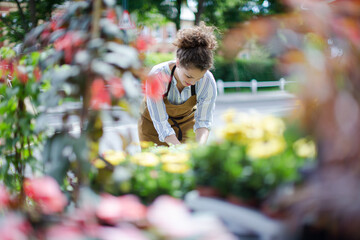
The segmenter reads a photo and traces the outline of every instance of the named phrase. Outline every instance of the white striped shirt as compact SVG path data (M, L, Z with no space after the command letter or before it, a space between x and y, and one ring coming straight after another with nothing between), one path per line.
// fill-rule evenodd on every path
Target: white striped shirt
M217 95L217 91L215 79L210 71L207 71L204 76L195 85L197 104L197 109L195 113L195 119L194 132L197 129L202 127L210 129L213 121L213 114L215 107L215 102ZM174 130L169 123L165 105L162 98L159 100L154 100L147 96L147 106L155 128L159 136L159 139L162 143L167 136L175 134ZM178 84L174 76L171 81L171 87L167 97L169 102L172 104L177 105L184 103L191 97L191 86L185 87L180 93L176 86ZM153 67L149 74L153 74L164 73L169 79L171 75L171 71L168 64L173 62L169 61L157 65ZM169 81L164 81L164 90L163 94L165 94L168 88Z

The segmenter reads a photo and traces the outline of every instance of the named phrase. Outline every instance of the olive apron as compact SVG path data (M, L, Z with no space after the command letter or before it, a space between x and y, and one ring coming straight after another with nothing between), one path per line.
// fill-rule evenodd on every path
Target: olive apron
M176 135L178 139L182 143L186 141L186 132L191 129L193 129L195 122L194 116L196 109L196 105L197 101L196 96L195 87L193 84L191 87L191 97L185 102L179 105L172 104L168 101L167 96L171 87L171 83L174 73L176 66L174 66L171 73L170 80L167 91L163 98L167 113L169 117L168 121L171 126L175 131ZM160 142L158 134L154 126L151 118L149 112L146 102L146 97L142 104L141 116L138 122L138 132L140 141L150 141L160 145L168 146L168 144L164 142Z

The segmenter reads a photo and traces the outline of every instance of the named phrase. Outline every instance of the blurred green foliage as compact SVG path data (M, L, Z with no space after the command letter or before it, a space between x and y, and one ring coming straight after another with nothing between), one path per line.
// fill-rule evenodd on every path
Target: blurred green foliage
M4 81L0 83L0 181L2 181L13 191L15 190L21 192L25 175L25 169L35 171L41 167L35 157L34 151L41 144L42 136L35 128L35 121L38 116L37 111L37 106L39 106L40 84L39 77L36 73L40 54L36 52L23 56L20 60L16 60L14 51L5 47L0 49L0 59L4 59L0 71ZM8 64L8 70L4 69Z
M168 61L173 60L176 58L175 54L171 53L149 53L145 55L147 56L146 57L144 63L147 67L152 67L156 65L157 64Z
M280 74L276 70L276 59L237 59L230 61L224 59L220 57L216 57L214 65L215 69L211 70L216 80L217 79L221 79L224 81L250 81L255 78L258 81L276 81L281 78Z
M211 70L216 80L221 79L224 81L250 81L255 78L258 81L277 81L282 77L276 70L276 59L238 59L231 61L225 59L219 56L215 56L214 69ZM160 63L167 61L173 60L177 57L172 53L147 53L144 64L148 67L152 67Z

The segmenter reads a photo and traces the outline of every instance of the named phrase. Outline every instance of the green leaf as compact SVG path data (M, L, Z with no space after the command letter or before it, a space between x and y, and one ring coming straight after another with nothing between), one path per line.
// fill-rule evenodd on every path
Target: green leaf
M46 164L46 170L45 168L46 173L51 176L61 185L66 175L67 170L68 170L70 165L68 152L72 151L72 142L73 138L65 133L54 134L51 138L49 138L45 145L45 150L43 154L43 159Z

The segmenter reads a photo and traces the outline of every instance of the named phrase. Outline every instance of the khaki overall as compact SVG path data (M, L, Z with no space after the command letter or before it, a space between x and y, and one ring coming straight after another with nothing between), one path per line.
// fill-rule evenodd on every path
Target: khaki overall
M196 104L197 102L195 90L195 86L193 84L191 87L191 97L185 102L183 104L177 105L172 104L168 101L167 96L171 86L171 80L167 91L163 98L167 113L169 117L168 121L171 126L175 131L176 135L180 142L185 142L186 138L186 132L191 129L193 129L195 122L194 116L196 109ZM164 142L160 142L158 134L154 126L147 107L146 100L144 98L141 116L138 122L139 141L150 141L160 145L168 146L168 144ZM172 80L174 72L176 66L174 66L172 70L170 79Z

